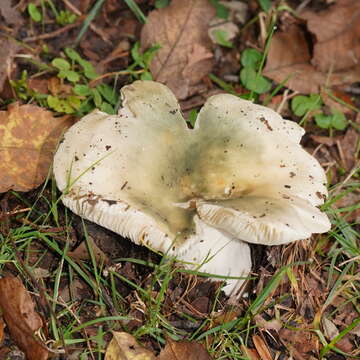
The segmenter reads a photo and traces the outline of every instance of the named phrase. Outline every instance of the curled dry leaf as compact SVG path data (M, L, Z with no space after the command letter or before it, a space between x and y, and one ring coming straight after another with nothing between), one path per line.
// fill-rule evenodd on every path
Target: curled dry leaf
M314 34L317 40L314 47L312 63L321 71L325 73L329 71L342 71L359 65L360 61L360 1L356 0L337 0L335 4L324 11L317 13L313 11L307 11L300 15L307 20L307 26L310 32Z
M68 116L55 118L51 112L34 105L21 105L15 103L8 106L8 111L0 111L0 192L5 192L11 189L18 191L28 191L40 185L46 178L58 140L61 135L72 123L71 119Z
M165 347L157 358L159 360L211 360L210 356L206 350L203 345L195 342L188 342L184 341L178 342L174 341L167 337L167 343Z
M208 36L208 23L215 14L215 10L208 0L173 0L170 5L162 9L156 10L150 13L147 24L144 25L141 36L141 43L144 50L156 43L162 46L157 52L150 66L154 79L167 85L176 95L179 99L183 99L195 93L202 78L210 72L213 65L211 47L211 42Z
M113 338L109 344L105 356L105 360L155 360L155 355L150 351L139 345L136 340L133 336L125 332L113 332Z
M286 32L279 32L274 35L272 39L267 59L267 63L263 73L266 76L279 83L283 82L287 79L285 86L293 90L303 93L318 93L321 87L326 85L330 87L332 86L355 82L360 80L360 65L355 66L338 71L330 72L329 71L323 72L312 64L312 60L308 43L305 36L305 32L297 25L291 25ZM326 23L322 25L326 28Z
M262 338L258 335L253 335L252 339L254 343L256 349L260 356L262 360L271 360L273 359L271 355L267 345Z
M0 67L0 93L3 91L4 85L8 77L12 72L14 68L13 58L19 50L20 46L14 41L0 34L0 60L1 58Z
M35 333L44 325L40 316L35 310L35 306L30 296L21 282L18 278L10 277L5 277L0 280L0 307L3 314L3 317L8 327L13 340L21 350L25 352L27 360L47 360L49 353L45 346L35 337Z
M23 22L23 18L22 17L16 6L13 6L11 0L1 0L0 14L2 15L4 20L6 24L17 27L21 26Z

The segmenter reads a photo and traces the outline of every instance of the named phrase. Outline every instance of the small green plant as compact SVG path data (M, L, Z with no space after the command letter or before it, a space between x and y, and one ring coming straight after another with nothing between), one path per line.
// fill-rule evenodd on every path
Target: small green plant
M191 125L192 129L195 125L196 119L197 119L198 111L195 109L193 109L189 112L187 122Z
M72 24L77 20L78 16L72 12L68 10L62 10L58 11L55 6L52 0L41 0L43 11L45 11L45 5L47 5L55 18L57 24L62 25ZM39 10L37 6L33 3L29 3L27 9L29 15L34 22L38 22L42 21L44 16Z
M258 0L259 4L263 11L268 12L271 8L272 4L271 0Z
M215 37L216 43L222 46L230 48L233 48L234 45L233 44L230 40L229 42L229 35L227 31L220 29L218 29L213 31L214 37Z
M77 72L73 70L71 70L71 64L66 60L62 58L56 58L52 60L52 65L59 71L57 76L62 79L66 79L71 82L75 82L74 83L78 82L80 78L80 74Z
M96 108L109 114L115 114L119 101L119 97L116 91L111 87L103 82L94 87L89 85L89 81L94 79L99 76L90 62L82 58L80 54L73 49L69 48L64 49L66 57L62 58L58 57L53 59L51 63L52 67L48 67L47 70L56 71L56 77L60 79L61 83L56 91L49 94L43 94L29 88L27 72L23 71L21 78L16 81L11 80L10 83L18 98L28 102L31 99L35 99L39 105L52 109L60 113L71 114L82 116ZM68 82L72 85L70 89L62 90L62 86L64 81Z
M66 47L64 51L68 58L69 59L59 58L53 59L52 64L54 68L58 71L57 77L63 80L65 79L74 84L73 90L74 94L61 97L52 95L48 95L47 100L47 106L56 111L68 114L77 113L81 115L86 112L91 111L95 106L100 108L102 104L102 99L100 93L94 89L88 88L87 81L95 78L98 76L94 68L91 63L81 58L80 54L73 49ZM112 115L114 111L109 103L108 106L103 106L102 109L110 111ZM85 87L90 90L86 93L83 91L79 93L79 86Z
M215 7L216 11L216 16L219 18L227 20L229 15L229 10L218 0L209 0L211 4Z
M240 73L240 79L244 87L252 91L257 94L261 94L266 92L271 89L271 82L259 73L262 61L264 55L258 51L254 49L246 49L242 52L241 59L241 64L244 66Z
M314 116L315 120L315 122L320 128L332 130L331 129L339 130L343 130L347 127L348 123L348 122L345 116L341 111L334 109L333 108L331 114L327 114L323 113L317 114Z
M34 3L29 3L27 9L27 10L32 21L36 22L40 22L42 19L42 15L38 8L37 7Z
M65 25L74 23L77 19L78 18L76 14L73 13L68 10L61 10L56 17L56 22L60 25Z
M299 116L303 116L312 111L316 110L321 109L322 104L322 100L320 95L318 94L310 94L309 96L299 95L294 97L291 102L291 108L295 115Z
M130 65L127 69L130 73L135 79L148 80L152 80L152 76L149 69L150 64L153 58L156 53L161 47L160 45L156 44L151 47L143 53L140 52L140 43L136 42L131 50L131 55L134 61L134 63ZM139 76L138 71L135 70L139 67L143 69L143 70Z
M26 70L23 70L21 76L22 77L18 80L10 80L10 84L13 89L15 92L17 97L22 100L27 101L31 99L35 99L40 105L45 106L46 106L46 99L47 95L39 93L33 90L28 87L28 75Z

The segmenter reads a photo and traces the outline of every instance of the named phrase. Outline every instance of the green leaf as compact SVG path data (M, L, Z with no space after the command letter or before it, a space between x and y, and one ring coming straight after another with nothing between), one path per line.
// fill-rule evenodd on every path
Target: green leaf
M92 64L88 61L81 59L79 59L78 62L83 68L84 72L84 74L87 78L91 80L96 78L98 75L95 70Z
M256 69L258 68L261 61L263 55L258 51L254 49L248 48L243 51L241 55L241 64L245 67L253 67L251 68Z
M59 14L56 17L56 22L60 25L64 25L71 24L75 22L77 18L77 15L73 13L68 10L61 10Z
M71 48L65 48L64 51L67 56L72 60L78 62L82 60L82 59L79 53L73 49Z
M271 0L258 0L259 3L263 11L267 12L270 10L272 3L271 5Z
M99 91L95 88L96 89L91 89L91 90L93 97L94 103L97 108L100 108L102 103L102 99Z
M313 111L321 108L322 102L321 96L317 94L310 94L309 96L299 95L293 98L291 102L291 108L295 115L299 116L303 116L309 111Z
M35 4L31 3L29 4L27 9L29 14L31 18L34 22L40 22L42 19L42 15L41 13Z
M329 129L331 126L331 121L332 116L330 115L326 115L322 113L321 114L317 114L314 116L316 124L321 128L325 129Z
M100 107L100 110L107 113L111 115L115 115L115 111L113 106L106 102L103 102Z
M252 67L245 67L241 70L240 74L240 78L243 85L248 89L258 94L261 94L266 92L270 90L271 88L271 82L261 75L256 72Z
M106 84L100 84L96 86L96 88L104 99L109 103L113 105L116 105L118 101L118 95L113 89L113 88Z
M68 71L64 72L66 77L68 81L72 82L76 83L75 82L79 81L80 77L80 76L77 72L70 70L66 70Z
M73 91L76 95L83 96L89 96L91 93L91 89L86 85L77 84L73 87Z
M195 109L193 109L189 112L188 119L187 121L191 124L192 128L193 127L195 126L196 118L197 120L198 111Z
M219 18L227 20L229 15L229 11L224 5L219 2L219 0L210 0L210 3L215 7L216 11L216 16Z
M217 29L213 31L213 33L215 37L216 43L220 45L225 47L232 48L233 46L232 41L231 43L228 39L229 35L225 30Z
M145 72L141 74L140 79L143 80L153 80L153 78L150 72L149 71L145 71Z
M60 70L69 70L71 66L70 67L70 63L66 60L61 58L56 58L54 59L53 59L51 64L55 67Z
M76 110L78 110L80 108L81 104L81 100L80 98L76 96L71 95L66 98L66 99L69 105Z
M143 61L145 64L144 68L148 68L152 60L156 53L161 47L161 45L159 44L155 44L152 46L142 54L142 57Z
M155 3L155 7L158 9L160 9L165 7L169 5L169 0L156 0Z
M140 44L138 40L133 46L131 49L131 55L136 64L140 65L141 67L145 67L145 65L143 61L142 62L142 57L139 51L140 47Z
M47 99L47 103L50 108L58 112L69 114L73 113L74 111L73 107L65 100L51 95L48 95Z
M345 116L341 111L335 109L331 111L333 113L331 121L331 126L337 130L343 130L347 127L348 123L348 122Z

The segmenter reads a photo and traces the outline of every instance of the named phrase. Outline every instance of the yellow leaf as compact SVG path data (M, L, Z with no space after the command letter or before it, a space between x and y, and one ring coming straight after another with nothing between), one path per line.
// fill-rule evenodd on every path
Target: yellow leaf
M19 103L15 103L8 106L8 111L0 111L0 193L5 192L11 189L18 191L28 191L38 186L45 180L52 162L53 154L60 136L72 123L71 119L67 116L55 118L52 112L35 105L19 105Z
M150 351L139 345L136 340L133 336L127 333L123 332L113 332L113 338L109 344L105 356L105 360L155 360L155 355Z

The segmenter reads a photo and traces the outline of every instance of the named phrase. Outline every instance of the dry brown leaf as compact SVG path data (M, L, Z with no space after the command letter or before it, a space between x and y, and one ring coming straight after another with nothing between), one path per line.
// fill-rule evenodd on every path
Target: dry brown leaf
M0 60L1 58L0 67L0 94L3 90L5 82L14 69L13 58L19 50L20 46L14 41L0 34Z
M350 127L342 138L342 139L337 142L340 154L344 166L349 172L353 168L358 161L359 157L357 150L360 144L360 136L359 132L355 129Z
M329 71L340 71L357 66L360 62L360 0L337 0L335 4L326 10L317 13L313 11L307 11L301 14L301 17L307 20L307 26L310 32L314 34L317 40L313 50L314 53L312 61L313 65L321 71L325 73Z
M242 350L250 360L262 360L259 355L257 351L254 349L247 348L245 345L241 345L241 348Z
M127 333L123 332L113 332L113 338L110 342L106 351L105 360L155 360L155 355L150 351L139 345L136 340L133 336Z
M290 77L285 86L293 90L303 93L318 93L325 84L330 87L333 86L360 81L360 65L344 71L339 71L330 73L321 71L311 64L311 57L309 47L303 31L298 25L291 25L286 32L278 32L273 36L270 47L266 65L263 74L268 77L279 83L283 82L286 78Z
M20 27L23 23L23 19L20 13L16 7L12 5L12 1L10 0L1 0L0 14L3 16L5 23L12 25L16 27Z
M168 338L167 343L165 347L157 358L159 360L211 360L210 356L206 350L203 345L195 342L187 342L183 341L179 342L174 341Z
M2 317L0 317L0 346L1 348L4 338L4 332L5 324Z
M8 106L8 111L0 111L0 192L5 192L11 189L19 191L27 191L40 185L46 178L58 140L62 133L72 124L72 120L67 116L55 118L51 112L34 105L21 105L15 103Z
M211 71L213 64L211 48L211 41L208 36L208 23L215 14L215 10L208 0L173 0L170 5L162 9L152 11L148 17L148 22L144 25L141 35L141 42L143 50L155 44L160 44L161 48L156 54L150 66L154 79L167 85L174 92L178 99L184 99L197 92L201 79Z
M302 330L300 329L296 331L284 328L279 331L279 337L284 344L293 355L294 359L297 360L303 359L307 359L311 356L310 352L318 350L318 340L315 334L308 330Z
M331 341L332 340L339 334L339 331L335 324L324 316L323 318L322 316L321 322L324 332L326 338Z
M254 316L254 319L258 327L262 329L269 330L274 330L278 332L282 327L283 326L280 320L274 318L268 321L265 320L260 314Z
M35 338L35 334L43 325L41 317L35 310L35 306L30 296L21 282L18 278L10 277L5 277L0 279L0 307L2 311L4 319L8 327L13 340L21 350L25 352L27 360L44 360L48 359L49 352L41 342Z
M266 344L263 340L259 335L253 335L252 339L254 343L256 349L262 360L273 360L273 359L268 348Z
M80 260L90 260L91 256L88 248L88 244L84 241L82 241L78 247L77 247L72 251L68 253L68 255L75 259ZM110 262L110 260L104 252L98 247L94 241L91 236L88 236L88 240L89 244L92 248L92 251L94 255L94 257L98 265L104 264L108 265Z

